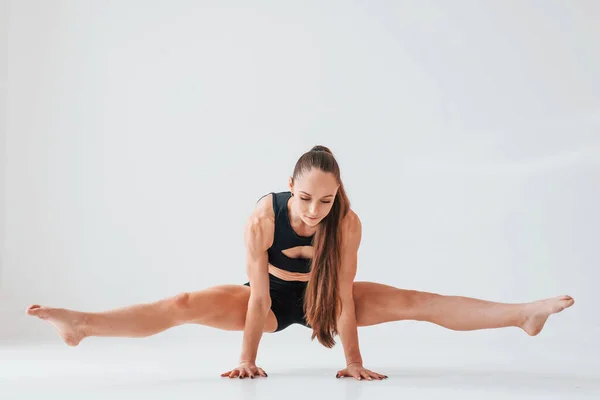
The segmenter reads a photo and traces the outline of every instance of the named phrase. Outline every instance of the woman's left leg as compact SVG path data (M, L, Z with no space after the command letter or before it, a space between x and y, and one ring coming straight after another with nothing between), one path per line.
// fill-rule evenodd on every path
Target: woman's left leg
M400 289L392 286L370 282L355 282L353 290L356 316L358 326L367 326L387 322L405 320L427 321L453 330L462 331L508 327L519 327L532 336L537 335L542 329L549 316L573 305L575 301L569 296L563 296L527 303L514 304L493 302L473 298L458 296L446 296L432 293Z

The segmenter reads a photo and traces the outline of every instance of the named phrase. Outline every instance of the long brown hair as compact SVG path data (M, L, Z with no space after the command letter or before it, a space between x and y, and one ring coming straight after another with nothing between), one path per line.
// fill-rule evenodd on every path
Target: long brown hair
M333 205L329 213L319 224L313 240L313 257L311 263L311 275L305 293L304 308L305 318L313 330L312 339L316 337L321 344L329 348L335 345L334 337L337 333L337 319L340 303L338 295L338 274L341 262L341 235L340 224L350 208L350 204L341 180L340 169L338 164L330 149L324 146L317 145L300 157L295 166L293 174L293 180L315 168L332 173L335 177L339 186Z

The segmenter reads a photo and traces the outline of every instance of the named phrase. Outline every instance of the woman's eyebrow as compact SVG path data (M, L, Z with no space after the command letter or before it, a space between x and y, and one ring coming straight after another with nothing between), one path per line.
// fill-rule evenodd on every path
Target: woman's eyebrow
M299 191L302 193L309 196L313 196L311 194L303 191ZM327 196L323 196L323 198L329 197L333 197L335 195L325 195Z

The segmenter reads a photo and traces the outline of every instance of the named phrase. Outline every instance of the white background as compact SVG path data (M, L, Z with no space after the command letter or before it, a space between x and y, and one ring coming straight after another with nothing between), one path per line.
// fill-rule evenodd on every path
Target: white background
M377 352L372 337L469 339L477 337L524 344L546 339L548 354L559 343L582 342L598 355L597 335L600 331L597 292L600 245L600 3L593 1L468 2L464 1L350 2L84 1L8 1L0 9L2 92L2 249L0 291L0 339L6 341L59 341L52 329L23 311L32 303L94 311L147 301L220 284L246 282L242 227L257 198L270 191L284 190L297 158L316 143L330 147L338 159L352 205L364 223L358 278L407 288L517 303L568 293L578 301L572 309L550 320L540 338L530 339L513 330L457 334L425 323L392 323L362 330L365 351ZM159 335L161 339L186 338L209 344L211 338L231 337L231 362L235 362L241 335L198 326L183 326ZM309 343L309 330L295 326L280 334L265 336L264 343Z

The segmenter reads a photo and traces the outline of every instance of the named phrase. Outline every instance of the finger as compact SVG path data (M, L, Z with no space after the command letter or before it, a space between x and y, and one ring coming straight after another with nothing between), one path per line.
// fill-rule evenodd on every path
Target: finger
M233 370L230 374L229 376L230 378L234 378L238 376L238 372L237 370Z
M367 374L370 380L375 379L380 379L378 374L372 371L368 370L367 369Z
M258 372L261 376L268 377L268 376L265 371L261 368L258 368Z
M361 379L362 378L369 380L372 380L371 375L370 377L369 371L365 370L364 370L360 372Z
M221 376L221 377L225 377L230 375L231 371L227 371L229 372L222 373Z

